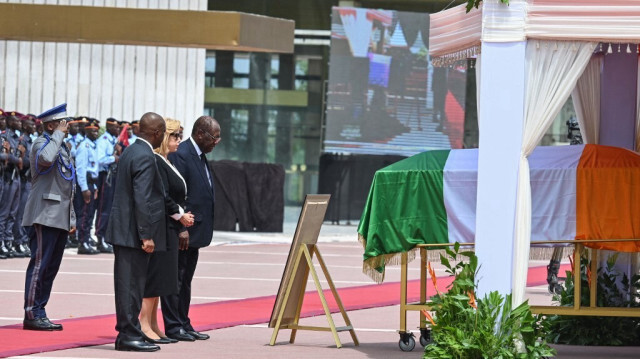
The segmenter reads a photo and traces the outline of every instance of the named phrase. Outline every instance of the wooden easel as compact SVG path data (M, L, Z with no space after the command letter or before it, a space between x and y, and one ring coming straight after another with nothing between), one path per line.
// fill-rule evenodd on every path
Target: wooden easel
M294 262L293 273L298 273L303 276L302 280L305 284L300 287L302 291L293 294L294 299L297 293L298 301L295 316L291 322L287 324L282 324L286 306L291 296L295 277L289 281L284 294L283 306L281 304L270 343L271 347L275 344L279 330L284 329L292 329L289 343L294 343L297 330L326 331L331 331L335 340L337 348L341 348L341 343L337 333L345 331L349 331L355 345L359 345L357 337L328 271L324 261L316 245L314 244L301 244ZM303 302L306 284L309 272L311 273L319 296L321 300L329 325L328 327L307 326L299 325L300 314ZM312 259L314 253L315 253L345 322L347 326L341 327L336 327L334 322L316 272ZM299 268L300 264L305 268ZM302 269L302 273L297 271Z

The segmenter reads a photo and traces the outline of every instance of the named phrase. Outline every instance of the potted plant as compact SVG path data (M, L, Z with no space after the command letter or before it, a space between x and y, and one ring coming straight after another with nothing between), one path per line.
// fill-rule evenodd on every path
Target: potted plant
M423 311L430 325L433 343L425 347L424 359L456 358L463 359L488 358L542 358L555 355L555 350L549 347L545 341L541 339L544 335L541 324L532 314L527 301L513 309L510 294L505 296L495 291L490 293L483 298L476 299L477 283L475 279L478 271L478 261L474 252L466 251L460 253L460 244L456 243L453 250L446 248L446 256L440 255L441 262L445 267L447 273L456 277L445 294L437 290L437 279L429 262L428 268L437 293L430 300L431 312ZM455 263L459 255L467 259Z

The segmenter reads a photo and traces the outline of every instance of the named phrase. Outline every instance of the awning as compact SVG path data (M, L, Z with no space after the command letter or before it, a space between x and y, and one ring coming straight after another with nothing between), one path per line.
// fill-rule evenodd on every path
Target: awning
M0 27L0 39L9 40L133 45L166 46L254 52L293 53L295 21L236 12L140 9L105 7L42 5L3 3L0 8L4 24Z
M568 40L627 43L640 43L640 0L610 0L606 1L594 0L511 0L508 6L497 2L484 4L479 8L467 13L464 4L430 15L430 52L434 66L442 66L479 54L481 42L500 42L521 41L527 39ZM513 16L513 12L521 12L523 16Z
M430 15L429 52L433 62L434 66L441 66L450 62L468 58L476 54L480 50L482 26L482 13L481 9L472 9L468 14L464 4L436 13Z

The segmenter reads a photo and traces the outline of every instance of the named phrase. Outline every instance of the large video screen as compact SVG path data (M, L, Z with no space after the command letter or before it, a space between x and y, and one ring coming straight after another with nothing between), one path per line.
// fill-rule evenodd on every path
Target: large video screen
M462 148L465 110L466 72L465 67L434 68L429 61L429 15L425 13L416 13L341 7L334 7L332 13L332 31L324 149L326 153L401 155L408 156L431 149Z

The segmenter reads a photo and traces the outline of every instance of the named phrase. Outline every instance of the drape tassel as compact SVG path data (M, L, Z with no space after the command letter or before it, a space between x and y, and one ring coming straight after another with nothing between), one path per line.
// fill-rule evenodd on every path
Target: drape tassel
M432 65L435 67L446 67L454 64L458 62L463 62L466 67L466 59L474 57L480 54L481 50L480 46L477 45L470 48L439 56L433 57L432 60Z

